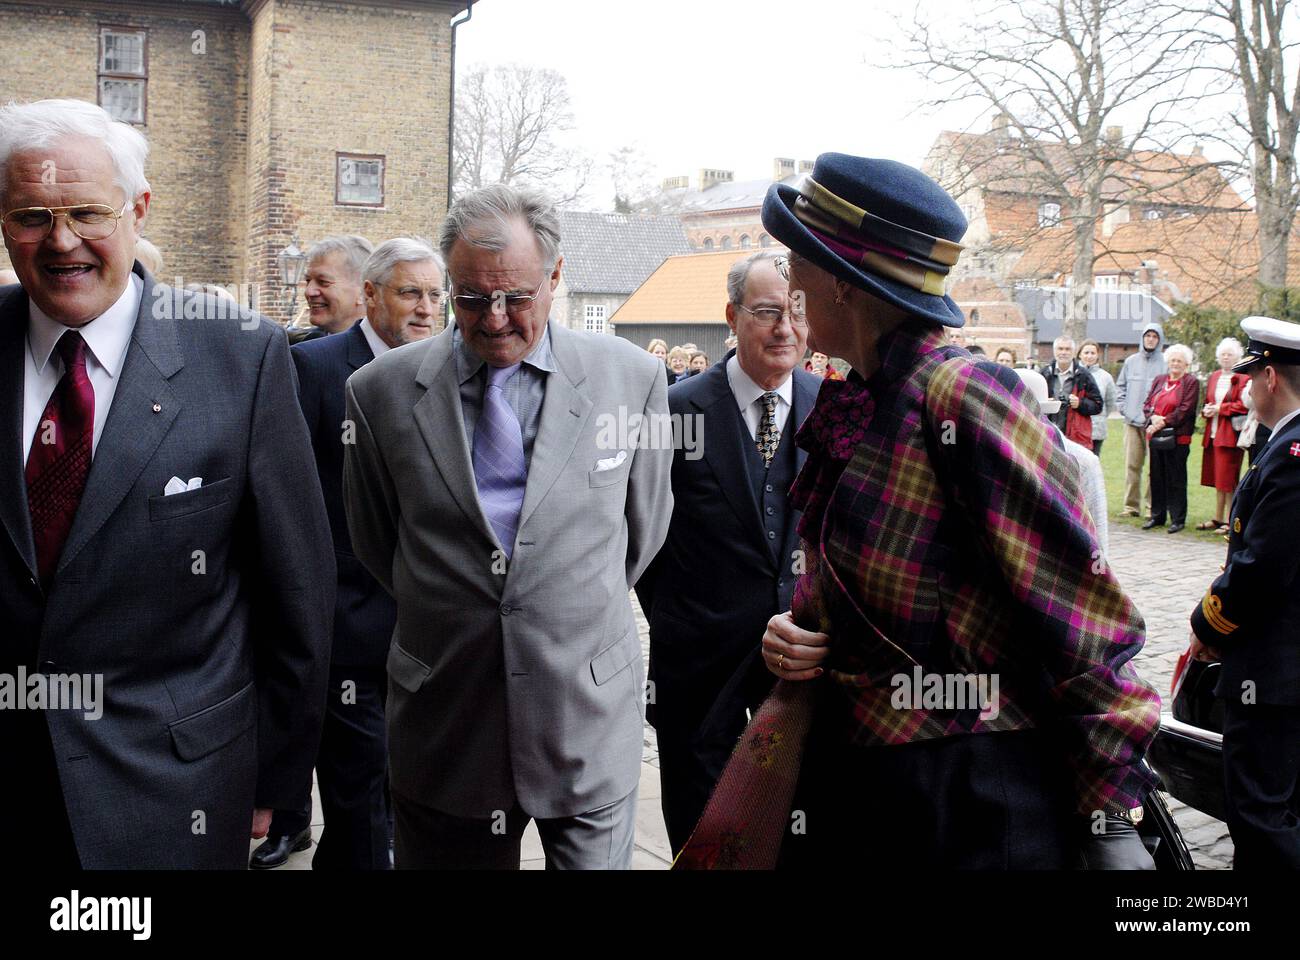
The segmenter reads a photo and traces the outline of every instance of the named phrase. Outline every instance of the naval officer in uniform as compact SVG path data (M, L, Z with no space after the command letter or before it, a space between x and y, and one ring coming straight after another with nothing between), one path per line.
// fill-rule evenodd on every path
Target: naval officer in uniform
M1228 824L1235 848L1234 869L1300 869L1300 552L1296 549L1295 532L1300 523L1300 324L1261 317L1247 317L1241 324L1250 339L1243 359L1234 369L1251 375L1251 391L1261 423L1272 428L1271 438L1236 490L1231 514L1227 564L1192 614L1192 651L1195 658L1223 662L1215 693L1224 700L1223 753Z

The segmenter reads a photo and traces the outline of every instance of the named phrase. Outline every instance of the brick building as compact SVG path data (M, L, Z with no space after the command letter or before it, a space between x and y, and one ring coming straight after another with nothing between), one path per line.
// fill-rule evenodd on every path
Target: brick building
M812 161L797 161L787 158L774 158L772 178L736 181L732 170L700 169L694 190L690 186L690 177L670 177L662 183L665 204L678 212L692 248L702 252L737 250L769 246L775 244L761 224L761 205L770 185L777 180L790 185L812 169Z
M1102 188L1102 214L1095 226L1095 261L1089 335L1101 341L1109 358L1135 348L1144 322L1163 319L1178 302L1219 303L1224 292L1248 288L1257 263L1243 242L1255 215L1217 167L1205 161L1198 148L1189 154L1125 148L1121 127L1106 130L1106 140L1120 157ZM1047 188L1040 154L1056 169L1068 169L1071 161L1064 145L1048 141L1029 143L1012 134L1006 117L999 117L987 133L941 132L929 152L922 168L954 196L969 221L963 256L953 274L950 293L968 315L968 337L987 346L1018 339L1017 356L1025 354L1032 328L1035 354L1050 358L1050 340L1062 330L1059 313L1071 281L1073 254L1073 215L1079 185L1069 182L1063 194ZM1023 321L1018 331L1005 322L1018 311ZM996 315L1000 322L993 327L987 321Z
M358 233L377 241L405 232L432 236L446 211L452 18L466 7L463 0L66 0L56 3L0 0L0 87L6 99L78 98L93 101L140 128L152 146L146 170L154 198L144 234L162 250L165 279L242 286L267 314L284 318L288 291L279 284L276 255L294 240L302 248L329 233Z

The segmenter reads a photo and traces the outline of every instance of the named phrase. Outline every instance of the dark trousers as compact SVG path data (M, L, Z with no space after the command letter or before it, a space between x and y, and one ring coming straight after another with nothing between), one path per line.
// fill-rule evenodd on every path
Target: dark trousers
M1227 821L1234 846L1234 870L1300 870L1300 707L1240 703L1234 698L1224 699L1223 751Z
M10 711L1 730L12 763L4 790L0 790L0 849L5 850L4 861L15 868L40 871L80 870L80 862L67 814L45 718L40 711Z
M383 668L332 666L321 743L315 765L324 825L312 863L313 869L389 870L390 804L387 792L387 758L384 716L387 688L387 676ZM274 812L270 836L292 836L310 827L311 801L309 782L302 805L295 810Z
M709 772L692 745L692 731L684 731L656 728L661 788L661 807L673 855L679 852L689 838L704 810L715 785L718 774Z
M780 869L839 871L846 868L927 870L1073 869L1086 824L1078 817L1069 783L1065 748L1044 732L1035 730L962 736L903 745L864 748L845 742L832 726L814 721L794 799L792 820L777 863Z
M1191 445L1177 443L1173 450L1150 450L1151 476L1151 518L1160 523L1168 519L1171 524L1185 524L1187 512L1187 464Z
M1104 438L1100 439L1094 438L1092 441L1092 451L1097 457L1101 457L1101 452L1104 441Z

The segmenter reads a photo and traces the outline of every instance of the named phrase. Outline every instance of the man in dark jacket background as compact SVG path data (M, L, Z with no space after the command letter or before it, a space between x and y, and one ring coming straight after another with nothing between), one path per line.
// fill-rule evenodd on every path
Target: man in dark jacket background
M1055 362L1045 365L1040 371L1048 383L1049 396L1061 401L1060 411L1049 418L1058 426L1066 437L1091 450L1092 446L1091 417L1102 412L1102 396L1095 380L1085 367L1075 358L1075 343L1072 338L1061 336L1054 341Z
M815 402L821 379L802 370L808 326L793 312L788 285L775 268L776 253L764 250L736 263L728 274L727 319L739 342L720 363L668 390L669 410L684 423L673 465L674 510L666 542L635 588L650 626L650 678L647 715L657 731L664 817L674 853L689 837L747 720L746 709L756 709L773 682L759 655L758 643L770 617L789 609L798 572L796 524L798 513L787 504L787 491L807 455L794 444L796 430ZM708 437L702 447L684 440Z

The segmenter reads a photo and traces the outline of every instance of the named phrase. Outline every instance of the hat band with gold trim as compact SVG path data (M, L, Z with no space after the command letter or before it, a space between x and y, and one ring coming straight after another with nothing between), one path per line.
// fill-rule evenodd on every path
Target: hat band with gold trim
M810 177L805 177L791 211L795 217L832 251L849 262L926 294L942 296L947 275L957 261L963 245L930 235L878 217L833 194Z

